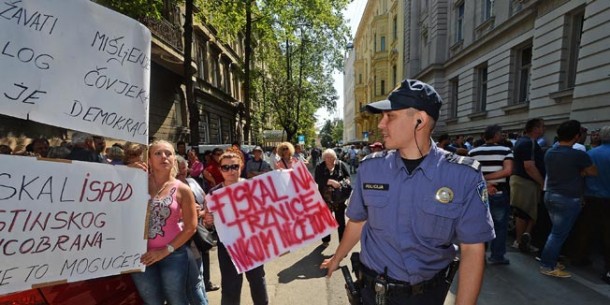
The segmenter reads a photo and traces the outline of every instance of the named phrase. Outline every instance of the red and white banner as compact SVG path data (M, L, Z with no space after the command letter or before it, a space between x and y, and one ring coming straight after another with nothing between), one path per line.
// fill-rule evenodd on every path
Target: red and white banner
M217 190L206 197L208 209L214 216L214 221L220 240L226 247L239 273L243 273L287 252L300 248L329 234L337 228L337 224L319 192L313 177L302 162L290 170L273 171Z

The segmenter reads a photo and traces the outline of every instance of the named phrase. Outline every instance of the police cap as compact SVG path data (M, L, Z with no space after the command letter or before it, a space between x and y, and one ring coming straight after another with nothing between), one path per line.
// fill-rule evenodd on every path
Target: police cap
M401 82L400 86L393 90L388 96L386 100L379 101L366 105L366 109L372 113L380 113L384 111L388 111L409 108L414 108L425 112L436 121L438 120L440 109L442 105L442 99L432 86L418 80L406 79Z

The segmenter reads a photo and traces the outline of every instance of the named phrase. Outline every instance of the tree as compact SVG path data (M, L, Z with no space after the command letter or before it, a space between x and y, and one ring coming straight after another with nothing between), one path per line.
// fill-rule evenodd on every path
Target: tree
M254 70L251 76L252 82L245 86L251 90L262 92L251 96L258 98L257 104L263 108L264 118L252 119L271 127L278 125L286 131L289 140L294 140L299 131L310 129L315 123L312 118L315 111L321 107L334 108L338 97L333 87L332 72L342 66L343 50L348 40L349 32L341 13L350 0L315 0L305 1L283 0L257 0L250 10L252 15L250 19L246 18L246 5L252 1L230 0L209 0L201 2L202 14L209 23L216 28L221 36L236 38L241 33L250 26L252 30L252 36L256 38L256 44L245 48L253 48ZM253 78L263 78L263 81L257 81Z
M342 119L336 119L334 123L334 126L332 134L332 138L334 142L335 143L339 143L343 138L344 125Z
M335 141L334 143L333 136L333 125L330 120L327 120L321 130L319 135L320 137L321 145L324 147L334 147Z

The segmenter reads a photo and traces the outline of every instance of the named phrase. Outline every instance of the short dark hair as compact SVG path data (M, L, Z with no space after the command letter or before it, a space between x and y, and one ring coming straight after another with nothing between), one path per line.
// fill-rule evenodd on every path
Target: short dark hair
M494 138L497 133L502 131L502 127L497 124L495 124L487 127L484 132L483 136L486 141L488 141Z
M449 140L449 135L446 133L442 134L441 134L438 139L438 142L443 142L441 141Z
M580 134L580 130L581 126L580 122L576 120L570 120L560 124L557 130L557 134L559 142L560 141L570 141Z
M539 127L544 123L544 120L541 118L534 118L532 119L531 119L526 122L525 131L527 133L531 132L534 128Z
M186 145L185 141L178 141L176 145L177 147L181 145L185 145L186 147Z

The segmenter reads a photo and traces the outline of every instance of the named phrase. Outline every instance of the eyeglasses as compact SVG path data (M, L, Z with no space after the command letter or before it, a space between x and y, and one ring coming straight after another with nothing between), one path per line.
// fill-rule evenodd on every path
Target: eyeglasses
M230 165L221 165L220 168L223 172L229 172L230 170L237 171L240 169L240 165L238 164L234 164Z

